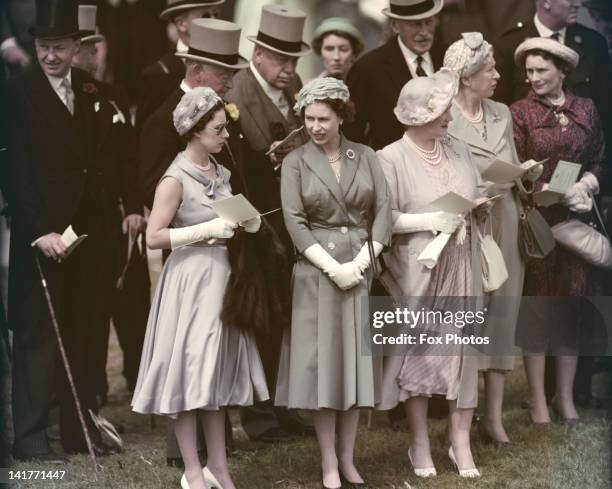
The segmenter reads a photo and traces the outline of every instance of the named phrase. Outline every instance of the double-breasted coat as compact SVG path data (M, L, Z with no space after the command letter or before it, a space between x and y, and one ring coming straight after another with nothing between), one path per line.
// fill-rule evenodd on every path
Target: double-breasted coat
M420 157L402 138L376 153L388 183L391 196L392 220L396 221L401 213L419 213L437 211L429 204L439 197L435 190L436 185L431 179L424 167ZM405 297L418 297L427 296L431 280L436 271L418 262L417 258L433 238L431 230L394 235L391 247L384 255L386 266ZM449 161L457 173L461 173L464 179L470 183L470 188L465 190L474 199L483 196L485 189L479 174L472 160L466 144L448 137L443 145ZM461 364L457 403L459 408L472 408L477 405L478 389L478 378L477 374L481 361L479 353L469 347L464 347L464 355ZM398 378L404 359L401 355L385 356L384 363L382 399L378 409L391 409L399 402L400 394ZM476 221L471 219L471 296L476 297L482 296L482 285L478 237L475 231Z
M487 182L487 186L489 195L504 194L503 198L494 204L484 231L492 231L493 238L501 249L509 274L508 280L491 295L499 297L489 304L487 328L492 344L492 351L511 353L522 293L525 269L525 264L521 257L518 245L519 199L516 188ZM482 102L483 107L486 139L463 115L460 109L453 104L451 111L453 119L449 125L449 135L467 144L473 161L480 173L487 169L491 163L497 159L516 165L520 164L515 145L512 118L508 106L485 98ZM483 357L482 369L490 369L510 370L513 365L513 356L509 354Z
M293 267L293 303L291 327L283 336L275 403L289 408L346 410L355 407L372 407L381 400L382 358L364 354L364 336L361 298L367 298L371 274L368 268L367 280L346 291L339 289L326 274L302 256ZM322 149L311 141L290 153L282 164L281 193L285 223L299 254L314 244L320 244L339 264L351 261L367 241L370 224L372 240L388 246L391 234L391 216L390 197L385 178L374 153L370 148L342 138L340 151L343 156L341 174L338 182Z

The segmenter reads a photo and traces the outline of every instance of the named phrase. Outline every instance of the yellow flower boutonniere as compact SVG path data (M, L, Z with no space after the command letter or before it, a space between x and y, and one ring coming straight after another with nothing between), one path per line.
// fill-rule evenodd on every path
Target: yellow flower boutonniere
M231 103L226 103L225 105L225 109L226 111L234 122L238 121L240 114L239 110L235 104Z

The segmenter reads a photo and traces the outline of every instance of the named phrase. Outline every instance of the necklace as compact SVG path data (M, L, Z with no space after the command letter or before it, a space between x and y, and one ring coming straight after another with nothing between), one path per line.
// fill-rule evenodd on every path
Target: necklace
M482 103L482 101L479 105L479 109L475 115L476 116L471 116L456 102L455 102L461 111L464 116L470 123L475 124L473 125L479 124L483 121L484 117L484 113Z
M433 166L439 165L442 159L442 146L437 138L434 141L434 148L431 150L427 150L417 145L407 134L405 138L408 143L417 153L425 162Z
M560 96L555 99L553 99L549 97L547 97L549 102L553 105L556 106L562 106L565 102L565 94L562 90Z
M326 155L327 157L327 159L330 164L333 163L337 162L341 157L341 152L342 151L338 150L337 154L330 156L331 155Z

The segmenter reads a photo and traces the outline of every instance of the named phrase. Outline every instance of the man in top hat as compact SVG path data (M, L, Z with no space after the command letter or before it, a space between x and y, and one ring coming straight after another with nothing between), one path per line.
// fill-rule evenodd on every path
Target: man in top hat
M112 184L121 201L116 201L119 219L112 228L112 232L106 237L105 252L100 258L106 265L102 268L105 272L104 279L99 282L98 307L96 315L96 326L90 333L95 336L94 349L91 353L95 358L96 369L94 374L98 397L104 403L108 388L106 369L110 318L117 280L126 263L120 263L121 248L128 248L128 235L135 237L145 229L144 208L139 195L137 183L138 167L136 137L130 121L127 95L124 91L104 82L98 82L100 97L99 111L105 110L112 116L103 118L105 137L95 155L99 161L98 166L109 170L115 178ZM100 35L96 22L97 7L93 5L79 5L80 48L73 57L71 66L79 68L95 77L98 70L98 56L97 43L104 41L104 36ZM119 320L113 320L123 348L125 335L141 333L143 339L145 325L126 324ZM124 366L130 362L129 354L136 355L139 362L141 351L124 350Z
M15 438L13 452L20 459L50 456L50 448L45 434L51 396L55 387L60 407L60 431L63 447L68 452L85 452L87 448L66 374L60 358L50 315L37 269L39 261L48 286L82 409L95 445L100 443L100 435L89 420L88 409L97 412L95 389L90 377L95 368L91 361L92 341L91 329L95 319L97 285L103 275L103 244L118 219L117 210L118 193L113 184L113 171L97 154L103 146L116 114L105 102L99 84L83 71L71 67L72 57L79 48L78 6L75 0L37 0L37 22L31 30L36 46L37 61L32 69L11 81L8 88L9 111L13 118L9 130L9 169L10 203L12 219L9 282L9 323L14 332L13 406ZM89 236L67 255L67 246L83 233Z
M240 114L239 122L250 151L250 158L244 172L252 203L263 213L280 208L280 164L287 153L307 141L307 135L303 130L285 144L277 148L280 141L303 124L300 119L293 111L295 97L302 84L295 70L299 58L311 52L310 46L302 41L303 31L306 15L296 8L277 5L265 5L262 10L258 35L246 37L255 44L253 56L248 69L238 72L234 78L234 85L227 95L227 99L238 107ZM309 431L297 416L292 415L286 410L261 403L253 407L240 410L243 427L251 439L274 441L285 438L287 432L303 433ZM256 338L270 389L275 386L276 372L282 332L279 325L272 325L272 338ZM268 221L274 228L285 245L289 261L293 261L293 246L285 228L281 212L277 211L267 216ZM266 156L267 151L276 148L270 156Z
M402 87L413 77L431 75L441 67L445 49L435 38L438 21L436 16L442 9L444 0L390 0L390 6L382 11L390 19L392 31L396 34L383 45L366 54L356 61L348 74L347 83L356 111L355 121L344 125L344 132L349 139L369 145L376 150L380 149L401 137L405 130L392 113Z
M167 0L167 8L161 12L160 17L167 22L174 24L178 37L177 45L173 51L168 53L156 62L145 68L140 79L135 124L137 132L139 134L145 121L167 98L175 89L184 77L185 71L185 66L182 59L176 56L175 53L187 53L189 45L191 21L198 18L218 18L220 6L226 0Z

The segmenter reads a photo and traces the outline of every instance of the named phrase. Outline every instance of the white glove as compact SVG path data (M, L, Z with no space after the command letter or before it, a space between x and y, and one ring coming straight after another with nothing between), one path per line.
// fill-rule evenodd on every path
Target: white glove
M577 184L584 186L586 190L590 191L591 195L598 195L600 190L599 182L596 176L590 172L585 172L580 180Z
M315 266L323 271L324 273L329 274L332 269L339 267L339 263L318 243L310 246L303 252L303 255Z
M419 213L421 214L402 213L396 220L393 225L393 232L397 234L400 233L408 233L420 231L431 231L435 234L439 232L451 234L465 221L461 215L437 211L439 212Z
M353 260L358 266L361 272L365 271L371 264L371 260L368 243L366 242L362 247L357 255ZM382 244L372 240L374 254L376 258L381 252L384 247Z
M597 179L591 172L585 172L582 178L569 189L563 197L562 202L569 207L577 202L581 202L586 201L589 194L596 195L599 193L599 184Z
M239 223L240 226L243 227L246 232L250 233L254 233L258 232L261 226L261 219L260 215L255 217Z
M329 277L341 290L347 290L357 285L364 278L358 264L354 260L340 265L329 272Z
M211 238L217 238L224 239L231 238L234 234L234 230L238 225L220 218L216 218L212 220L191 226L180 228L170 228L169 231L171 246L172 249L182 246L202 241Z
M585 192L581 192L576 194L570 199L565 203L569 210L577 213L586 213L591 211L593 205L593 201L589 194Z

